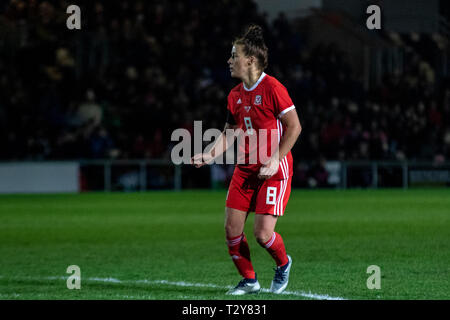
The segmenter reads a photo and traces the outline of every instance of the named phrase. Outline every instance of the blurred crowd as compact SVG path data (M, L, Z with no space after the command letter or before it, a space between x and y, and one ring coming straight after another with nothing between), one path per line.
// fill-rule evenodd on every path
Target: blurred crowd
M225 122L227 93L238 83L230 77L226 61L230 54L232 41L249 22L263 25L269 52L269 67L266 72L278 78L287 88L297 108L304 130L293 151L296 159L316 160L320 176L322 160L410 159L437 160L450 159L450 88L437 80L433 69L417 55L406 56L408 69L385 75L381 85L364 91L361 77L352 70L348 56L335 45L320 45L311 50L307 49L301 32L281 14L271 23L250 0L223 0L219 1L185 0L140 1L136 0L80 1L82 30L67 30L66 25L68 1L9 0L0 3L0 160L88 159L93 158L170 158L171 132L178 127L193 130L193 120L203 120L203 128L222 128Z

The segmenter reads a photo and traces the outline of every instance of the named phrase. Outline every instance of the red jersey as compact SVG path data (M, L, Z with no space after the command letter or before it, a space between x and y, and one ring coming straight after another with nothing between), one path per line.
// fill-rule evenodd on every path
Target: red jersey
M278 80L273 77L268 75L263 72L258 80L253 87L248 89L241 83L232 89L228 96L228 103L227 108L230 112L239 128L251 136L256 135L258 143L253 143L252 140L246 139L244 144L240 146L246 150L241 150L246 158L245 164L236 164L241 171L251 173L257 173L262 165L259 153L261 147L260 138L267 147L267 157L272 154L271 145L278 145L285 129L280 120L281 116L295 107L286 89ZM293 159L290 151L280 162L279 171L270 179L286 179L293 175L293 170L292 164ZM256 162L248 161L252 155L258 154ZM267 135L264 135L260 129L266 129Z

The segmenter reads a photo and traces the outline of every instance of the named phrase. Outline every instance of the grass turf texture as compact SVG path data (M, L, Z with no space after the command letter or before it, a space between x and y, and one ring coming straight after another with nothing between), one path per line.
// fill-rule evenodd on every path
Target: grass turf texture
M100 193L57 195L0 195L0 299L235 299L224 295L226 286L235 285L240 278L228 254L223 230L225 192L197 191L178 192L118 193ZM283 236L288 253L294 258L288 290L354 299L450 299L450 198L448 189L435 190L408 190L293 191L285 215L278 222L277 231ZM269 288L273 275L274 262L267 252L255 242L252 231L254 214L250 214L246 227L253 263L262 287ZM69 265L78 265L81 269L81 290L67 290L66 285L66 270ZM381 290L369 290L365 284L369 276L366 272L369 264L381 267ZM308 299L302 296L261 293L236 299ZM152 282L157 280L191 283L214 284L219 287L194 287ZM96 281L91 278L114 278L123 281L119 283ZM150 282L144 283L136 281L145 279Z

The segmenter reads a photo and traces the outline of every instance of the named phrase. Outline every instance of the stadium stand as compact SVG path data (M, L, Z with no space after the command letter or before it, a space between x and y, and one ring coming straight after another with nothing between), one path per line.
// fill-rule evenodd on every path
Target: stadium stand
M401 63L381 60L382 65L391 64L376 82L365 83L360 71L354 69L352 57L336 43L312 43L311 25L304 21L290 21L282 14L270 23L252 1L106 1L86 1L82 7L83 29L75 32L65 29L67 1L32 1L14 0L0 4L0 160L23 160L168 158L170 154L170 133L178 127L192 130L193 120L204 120L203 128L222 128L225 120L226 94L236 84L229 76L226 62L229 56L231 40L250 22L261 24L265 30L270 52L269 72L285 83L298 109L304 131L293 151L297 159L316 161L319 165L322 158L329 160L450 159L450 85L441 60L435 60L444 51L448 53L448 41L435 35L399 35L380 32L379 38L391 48L401 51ZM312 17L323 20L323 12L315 12ZM345 16L335 16L346 27ZM423 54L426 45L427 57Z

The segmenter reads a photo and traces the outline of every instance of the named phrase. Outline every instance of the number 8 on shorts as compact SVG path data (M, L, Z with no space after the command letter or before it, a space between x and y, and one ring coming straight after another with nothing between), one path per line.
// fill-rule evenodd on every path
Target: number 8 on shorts
M276 198L277 188L275 187L267 187L266 200L266 204L271 205L276 205Z

